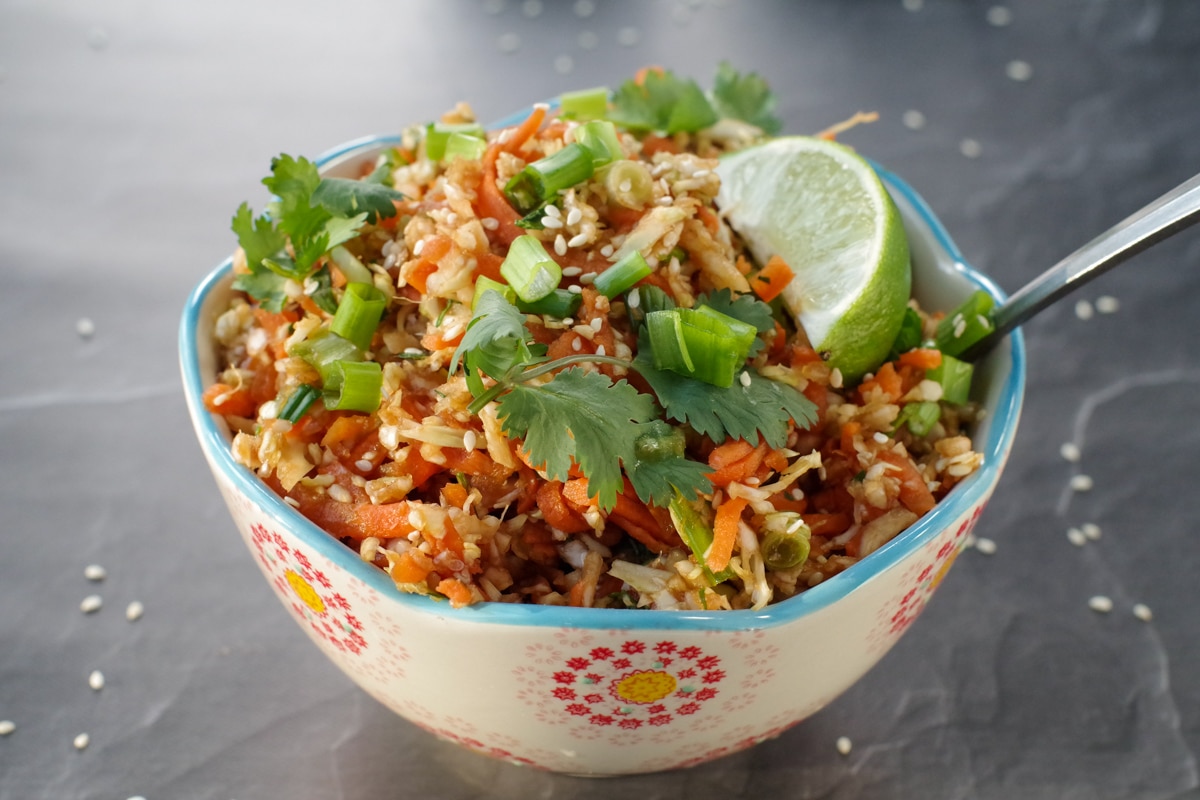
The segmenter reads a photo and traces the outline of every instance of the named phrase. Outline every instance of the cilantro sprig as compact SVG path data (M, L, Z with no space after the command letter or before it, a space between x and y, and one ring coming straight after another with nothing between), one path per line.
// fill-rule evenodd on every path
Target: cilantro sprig
M655 367L644 334L639 355L632 361L589 353L547 361L544 347L534 343L522 313L500 293L489 289L477 298L473 318L451 360L451 372L463 364L474 400L469 409L476 413L494 399L504 433L521 440L530 460L554 479L567 480L573 465L580 467L602 509L611 509L623 487L622 469L641 500L665 507L678 491L689 500L712 490L708 466L685 458L681 451L645 456L645 437L663 437L663 415L719 442L729 438L762 439L775 448L784 445L790 420L806 426L816 420L814 405L794 388L748 371L748 380L725 389ZM601 373L584 371L577 364L587 361L617 365L636 370L652 388L653 396L640 392L625 380L613 381ZM724 304L756 319L761 311L728 299Z
M659 131L669 135L681 132L693 133L713 125L721 118L738 119L758 127L771 136L782 130L782 121L775 115L776 99L765 80L755 73L740 73L727 62L720 63L711 92L707 93L693 80L680 77L668 70L647 69L636 79L626 81L613 93L612 108L606 118L632 131L642 132Z
M396 215L394 200L404 198L400 192L375 182L321 177L315 164L304 158L283 154L272 160L271 174L261 182L275 195L265 214L255 217L247 203L241 204L230 223L245 254L249 273L238 276L233 286L252 295L266 311L279 311L287 300L284 285L288 279L302 281L317 271L319 261L335 247L355 238L366 223Z

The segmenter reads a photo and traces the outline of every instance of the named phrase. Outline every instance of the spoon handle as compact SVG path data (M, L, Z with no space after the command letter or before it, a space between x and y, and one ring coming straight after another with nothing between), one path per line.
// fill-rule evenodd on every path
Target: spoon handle
M1010 331L1050 304L1128 259L1200 220L1200 175L1196 175L1098 236L1065 258L1014 293L993 315L995 329L965 352L962 357L972 360L984 354Z

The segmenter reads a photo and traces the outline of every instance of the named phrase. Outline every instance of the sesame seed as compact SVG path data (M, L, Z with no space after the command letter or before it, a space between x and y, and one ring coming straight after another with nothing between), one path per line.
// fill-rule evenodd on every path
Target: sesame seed
M589 285L593 283L598 273L592 272L588 272L590 273L585 273L579 276L579 282L585 285Z
M133 601L128 604L125 613L126 619L131 622L136 621L142 617L144 613L144 605L139 601Z
M1070 542L1077 547L1085 546L1087 539L1083 531L1076 527L1070 527L1067 531L1067 537Z
M89 595L81 602L80 606L81 612L89 614L98 611L102 605L102 598L98 595Z
M1102 534L1100 527L1097 524L1090 522L1082 524L1081 529L1082 533L1089 539L1094 541L1099 539Z
M1012 60L1006 66L1006 75L1012 80L1020 82L1029 80L1033 74L1033 68L1028 62L1021 60Z
M970 138L961 140L959 149L963 156L969 158L976 158L980 156L982 152L982 146L977 140Z
M485 217L480 219L481 225L487 230L497 230L499 227L499 222L496 218L490 217Z
M701 169L695 171L692 175L693 178L701 178L706 177L712 172L708 169Z
M474 450L477 443L477 433L473 430L468 430L464 433L463 442L463 446L465 450Z
M561 211L556 205L550 204L545 207L544 210L546 215L557 219L561 218Z
M563 267L561 271L563 277L576 277L582 272L582 268L575 266Z
M880 444L884 444L888 443L889 439L887 435L882 432L876 431L872 436L875 442Z
M93 321L89 318L83 317L76 322L76 331L79 336L86 339L94 335L96 329Z
M85 567L84 575L87 580L96 582L104 580L107 574L105 568L97 564L92 564Z
M563 221L560 218L547 215L542 217L541 222L544 228L554 230L561 229L564 225Z
M105 682L103 674L98 670L93 670L88 677L88 684L93 691L99 691L104 688Z
M568 247L574 248L583 246L587 243L588 237L586 233L579 233L570 239L567 243Z
M1081 299L1076 302L1074 306L1074 311L1077 318L1081 320L1087 320L1092 318L1094 311L1092 304L1087 299Z
M553 247L557 255L564 256L567 251L567 243L563 235L560 233L555 238Z
M343 503L348 503L352 502L353 498L350 492L344 487L336 483L329 486L327 490L329 497L336 502Z
M578 337L572 339L571 345L573 351L579 352L582 348L581 341Z
M996 543L992 539L981 537L977 537L975 544L975 549L979 552L985 555L991 555L995 553L997 549Z
M364 459L360 459L355 462L355 467L361 472L369 472L374 468L374 464L370 460Z
M830 387L835 388L842 388L844 378L839 368L835 367L831 370L830 377Z
M914 131L923 129L926 124L926 118L924 114L918 110L906 110L902 116L902 122L906 128Z
M595 355L600 356L604 356L607 354L605 346L601 344L596 347Z
M144 797L139 795L140 796L134 796L126 799L129 800L146 800Z
M630 179L625 179L618 184L618 188L619 192L624 193L629 193L632 189L632 183Z
M852 742L847 736L841 736L836 741L835 746L838 753L843 756L848 755L852 749Z
M567 287L567 291L573 293L578 294L582 293L582 287L576 284L574 284Z
M419 256L423 250L426 240L422 239L416 242L412 249L413 256Z
M1083 474L1079 474L1072 477L1070 481L1070 488L1077 492L1085 492L1091 490L1094 485L1094 481L1089 475Z
M298 500L290 496L283 496L283 501L289 505L294 508L299 508L300 504Z
M1095 303L1095 307L1097 311L1103 314L1108 314L1115 313L1119 308L1119 300L1115 297L1109 295L1105 295L1098 298Z
M16 726L14 722L10 720L0 720L0 736L7 736L11 734L16 730Z
M1140 603L1136 603L1132 608L1133 615L1140 620L1147 622L1151 621L1153 617L1151 609L1147 605Z
M590 321L589 325L594 331L598 332L603 329L604 321L604 317L597 317Z
M960 320L954 325L953 332L954 338L961 338L965 332L966 328L965 320Z
M1066 461L1074 463L1079 461L1082 455L1079 447L1072 442L1065 442L1060 447L1060 455Z
M87 748L90 742L90 736L86 733L79 733L73 740L73 745L76 749L81 751Z
M627 307L631 309L637 309L640 305L640 293L638 288L635 287L627 293L626 299Z
M993 26L998 27L1003 27L1009 25L1012 21L1012 11L1005 6L997 5L989 8L986 17L988 23Z
M1106 596L1098 595L1088 599L1088 606L1094 611L1101 613L1107 613L1111 611L1113 607L1113 601Z
M614 252L614 247L610 244L605 244L600 250L601 255L607 258L611 257Z
M739 381L743 387L749 387L752 381L751 377L748 371L742 371L739 376Z

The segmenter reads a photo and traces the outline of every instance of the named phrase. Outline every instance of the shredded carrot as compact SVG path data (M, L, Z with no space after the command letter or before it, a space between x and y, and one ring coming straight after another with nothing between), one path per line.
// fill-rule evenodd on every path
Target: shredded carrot
M899 468L899 474L893 473L900 481L899 500L907 508L918 515L923 515L934 507L936 500L925 481L910 458L900 453L890 450L885 450L877 454L877 458Z
M248 387L235 388L222 383L216 383L205 389L202 395L202 400L207 410L212 413L245 417L253 417L257 410L257 406Z
M737 537L741 515L749 501L743 497L730 497L716 509L712 543L706 555L706 565L714 572L719 572L728 566Z
M755 294L762 300L768 303L775 299L794 278L796 274L780 256L774 255L750 282Z
M452 578L445 578L440 581L436 588L437 592L444 595L450 600L452 607L457 608L461 608L472 603L473 598L471 590L460 580Z
M755 445L743 439L739 439L727 442L714 448L708 458L708 463L715 471L743 459L754 450Z
M537 104L533 109L529 116L516 128L503 144L503 148L509 152L515 152L523 146L525 142L537 132L545 118L547 109L545 105Z
M569 506L563 492L564 483L557 481L548 481L540 485L537 491L537 504L542 513L543 519L555 529L568 533L579 533L591 530L591 526L587 522L582 515Z
M723 487L735 482L744 482L749 478L755 476L769 451L769 447L764 442L752 447L749 453L735 461L716 468L708 477L714 486ZM710 466L712 466L712 458L710 454Z
M442 504L451 507L461 508L466 504L469 494L467 489L462 484L455 482L445 484L441 491Z
M877 371L871 379L862 382L859 389L860 395L865 397L870 388L878 388L892 401L898 400L903 394L903 384L893 362L885 362Z
M839 512L834 513L802 513L802 518L813 535L830 536L842 533L849 529L853 521L850 514Z
M395 583L420 583L424 582L432 570L433 566L428 556L418 550L412 549L401 554L389 565L389 575Z
M853 420L842 424L841 433L840 448L843 453L847 455L853 455L856 451L854 444L854 438L860 434L862 430L862 424Z
M859 111L849 118L843 121L831 126L815 135L816 137L832 141L840 134L861 124L870 123L877 121L879 116L877 112L863 112Z
M916 348L900 355L898 360L901 365L914 367L924 370L934 369L942 364L942 352L935 348Z
M680 148L673 138L659 136L655 134L649 134L644 137L642 142L643 154L646 158L651 158L658 153L663 152L671 154L679 154Z

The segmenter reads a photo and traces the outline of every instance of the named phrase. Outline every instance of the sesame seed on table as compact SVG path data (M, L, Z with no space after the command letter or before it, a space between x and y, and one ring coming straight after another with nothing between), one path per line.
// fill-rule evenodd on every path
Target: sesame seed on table
M326 661L280 607L239 538L201 455L184 408L174 342L186 293L235 246L229 216L243 199L260 209L270 198L258 179L274 153L314 156L341 142L432 120L462 99L486 122L568 90L617 85L644 65L661 65L708 84L722 59L769 80L788 133L816 133L864 111L879 117L837 137L917 189L964 257L1008 293L1200 168L1200 107L1193 101L1200 68L1200 4L1023 0L739 3L728 0L412 0L402 6L371 0L340 9L309 0L155 5L10 2L0 14L0 309L0 507L0 798L317 797L608 797L769 798L1148 797L1200 799L1200 643L1195 624L1195 576L1200 573L1200 425L1195 425L1200 368L1194 321L1200 313L1200 231L1183 232L1027 322L1027 386L1011 459L995 492L934 598L882 662L834 703L776 738L691 771L589 781L506 764L445 744L385 709ZM566 194L542 210L548 248L567 261L597 241L597 224ZM435 247L433 236L389 245L390 267ZM575 319L564 327L580 349L602 329ZM572 292L595 281L596 267L567 266ZM460 334L469 316L448 316L443 335ZM491 236L511 223L483 216L479 226ZM486 430L464 434L465 447L485 448Z

